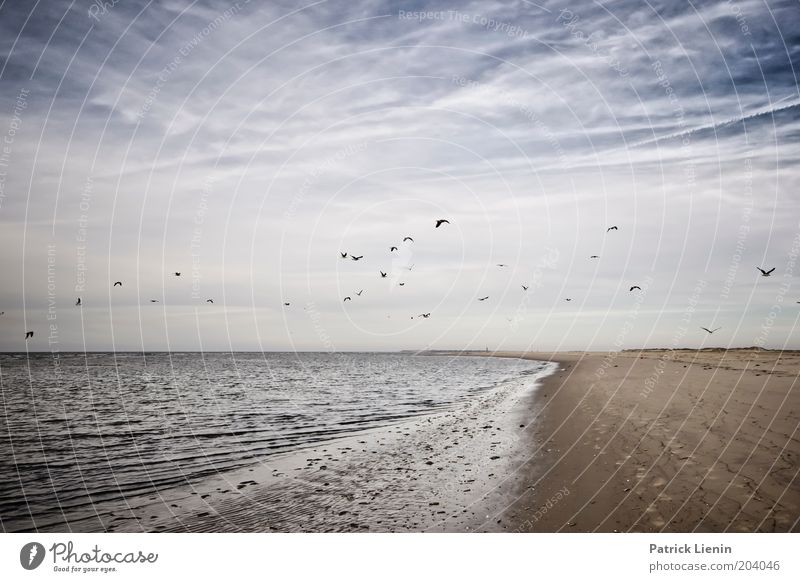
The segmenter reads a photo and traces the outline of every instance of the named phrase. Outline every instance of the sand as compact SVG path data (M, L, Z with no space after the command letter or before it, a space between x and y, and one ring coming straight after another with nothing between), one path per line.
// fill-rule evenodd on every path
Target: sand
M500 354L495 355L551 360L561 363L561 368L533 397L547 403L531 412L539 416L533 430L529 460L518 470L525 475L514 500L502 514L502 527L484 526L493 531L578 532L783 532L800 530L800 435L798 429L800 418L800 353L757 350L654 350L610 353Z

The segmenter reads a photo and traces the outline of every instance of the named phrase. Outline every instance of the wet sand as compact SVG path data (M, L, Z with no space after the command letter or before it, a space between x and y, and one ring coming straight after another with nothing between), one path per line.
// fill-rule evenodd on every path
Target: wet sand
M540 414L532 439L530 461L519 470L525 474L516 499L502 515L503 527L486 527L494 531L579 532L783 532L800 530L800 435L798 429L800 418L800 352L745 350L658 350L611 353L495 354L558 361L562 370L548 379L536 396L547 402L533 414Z

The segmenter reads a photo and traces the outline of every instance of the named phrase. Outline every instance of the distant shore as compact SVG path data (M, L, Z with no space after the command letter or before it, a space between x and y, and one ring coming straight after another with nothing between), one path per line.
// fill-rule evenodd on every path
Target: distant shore
M494 356L528 358L558 362L561 370L544 380L544 386L534 395L530 413L538 415L531 438L529 461L518 469L523 475L514 502L502 513L502 528L492 527L492 531L577 532L783 532L800 530L800 438L798 431L800 420L800 352L743 349L712 350L655 350L602 353L490 353Z

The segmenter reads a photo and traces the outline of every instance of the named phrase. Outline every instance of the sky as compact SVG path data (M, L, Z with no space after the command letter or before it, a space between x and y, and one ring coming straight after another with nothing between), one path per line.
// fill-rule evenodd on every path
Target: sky
M0 3L0 351L533 349L538 350L611 350L650 347L754 346L799 349L800 302L800 5L793 1L452 2L317 1L311 2L57 0Z

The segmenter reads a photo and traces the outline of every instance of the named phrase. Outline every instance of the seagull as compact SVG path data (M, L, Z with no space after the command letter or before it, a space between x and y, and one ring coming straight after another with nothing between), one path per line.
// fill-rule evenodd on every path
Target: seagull
M775 267L767 271L758 267L756 268L761 272L762 276L767 277L769 277L771 274L775 269Z
M385 278L387 275L387 273L379 270L379 271L381 278Z
M399 286L403 286L406 284L403 282L398 283Z
M361 296L362 292L363 294L363 289L356 293L357 296Z
M350 296L346 296L343 300L343 302L345 302L349 300L352 300Z
M712 334L720 329L722 328L720 327L713 330L710 330L704 327L701 327L701 329L702 329L710 334Z
M341 258L346 259L348 255L347 252L340 252Z
M610 232L612 230L618 230L618 227L616 226L612 226L607 229L607 232Z
M76 302L75 305L76 306L81 306L82 302L80 297L78 297Z
M284 302L283 305L286 306L290 306L290 302Z
M181 275L181 273L180 272L176 272L173 274L177 277L180 277Z
M573 299L570 298L566 298L565 301L569 302Z
M160 301L153 299L148 300L152 303L157 303Z
M390 252L393 252L398 250L398 247L394 246L391 246L390 248Z
M122 282L120 281L116 281L115 283L114 281L113 287L120 286L122 286Z
M419 317L428 318L429 318L431 314L429 313L422 313L424 314L420 314Z
M408 236L406 236L403 240L403 242L409 241L414 242L414 239L412 237Z
M448 220L444 219L437 219L435 228L439 228L442 224L447 223L445 224L450 224Z
M629 292L631 292L636 289L637 289L641 291L641 287L635 285L635 286L630 287Z
M355 256L351 255L351 259L354 261L357 261L363 258L363 254L362 256Z
M497 264L497 266L503 268L501 267L506 267L509 265L505 264Z
M592 259L596 259L600 257L596 255L592 255L588 258Z
M213 299L207 299L206 302L209 303L213 304L214 303Z
M523 285L521 285L522 289L525 291L527 291L529 288L529 286Z
M33 337L34 336L34 332L32 331L27 331L26 334L25 338L26 340Z
M484 301L488 299L490 297L488 296L484 296L486 297L478 298L478 301Z

